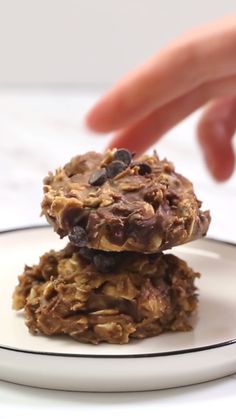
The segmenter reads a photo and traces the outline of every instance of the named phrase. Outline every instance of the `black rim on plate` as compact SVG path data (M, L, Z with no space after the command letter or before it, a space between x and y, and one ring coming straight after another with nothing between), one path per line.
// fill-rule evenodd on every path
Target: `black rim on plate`
M232 345L236 343L236 338L226 341L220 342L216 344L209 345L180 350L152 353L135 354L117 355L93 354L80 354L60 353L44 351L35 351L20 349L13 347L5 346L0 344L0 350L2 350L26 354L58 357L73 358L105 358L109 359L120 358L142 358L161 357L177 355L185 355L189 353L199 352L206 351ZM34 226L28 226L20 228L11 229L0 231L0 235L8 234L30 230L39 229L47 229L51 227L47 225L36 225ZM203 239L215 243L228 245L234 247L236 247L235 243L208 238Z

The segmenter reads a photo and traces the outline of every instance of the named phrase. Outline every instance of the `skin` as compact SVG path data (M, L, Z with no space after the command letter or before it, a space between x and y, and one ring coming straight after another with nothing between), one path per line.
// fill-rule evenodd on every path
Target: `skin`
M178 39L159 52L147 62L127 75L110 90L90 111L86 117L86 125L94 131L102 133L114 132L114 137L109 147L126 147L141 153L160 138L163 134L197 109L205 105L206 107L198 124L197 129L198 138L208 167L214 178L219 181L225 181L233 174L235 163L235 157L232 143L232 139L236 129L236 16L232 16L183 35Z

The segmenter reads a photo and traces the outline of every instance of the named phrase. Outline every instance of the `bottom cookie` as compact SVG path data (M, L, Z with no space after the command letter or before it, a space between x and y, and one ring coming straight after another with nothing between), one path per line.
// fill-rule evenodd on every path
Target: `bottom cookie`
M196 273L182 260L171 254L164 254L146 255L128 252L120 254L118 259L112 254L104 252L92 252L87 249L83 249L79 252L74 246L69 244L62 250L57 252L52 250L41 257L39 264L31 267L26 266L23 274L19 276L19 283L14 291L13 300L13 308L17 310L24 309L26 323L31 333L47 335L69 335L78 341L96 344L103 342L122 344L129 342L129 338L144 338L158 335L166 331L186 331L191 329L190 316L196 311L197 303L197 296L194 280L201 275Z

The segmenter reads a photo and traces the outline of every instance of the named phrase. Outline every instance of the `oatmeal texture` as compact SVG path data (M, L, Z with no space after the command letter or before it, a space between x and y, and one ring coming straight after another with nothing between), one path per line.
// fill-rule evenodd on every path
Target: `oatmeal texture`
M190 321L191 315L195 313L197 305L197 296L194 280L200 275L192 270L184 261L171 254L144 255L131 252L125 252L121 254L104 252L83 248L79 250L73 244L69 244L61 251L50 251L42 256L38 265L26 266L23 274L19 276L19 283L15 290L13 298L13 309L18 310L23 309L27 325L31 333L50 336L55 335L68 335L78 341L96 344L100 342L106 342L118 344L125 344L132 338L144 338L158 335L166 331L186 331L191 329Z
M103 154L91 152L75 157L63 167L48 175L44 181L44 198L42 204L42 212L50 223L61 237L68 235L71 242L78 247L87 247L100 250L117 252L126 251L132 251L144 253L156 253L204 236L207 232L210 220L209 212L200 210L201 202L197 199L191 182L175 171L173 164L166 160L160 160L156 153L151 156L144 156L137 158L127 150L122 149L118 150L114 149Z

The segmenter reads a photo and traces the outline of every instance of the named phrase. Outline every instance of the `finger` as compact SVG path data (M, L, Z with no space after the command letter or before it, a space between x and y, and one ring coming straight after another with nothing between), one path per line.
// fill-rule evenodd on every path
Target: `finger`
M181 97L176 99L168 104L153 112L149 115L139 122L118 133L109 145L109 148L127 148L138 154L142 153L155 142L167 131L174 126L180 121L189 115L201 106L202 102L201 96L199 90L195 90Z
M215 82L208 83L179 98L160 108L153 112L137 123L119 132L108 146L111 147L118 147L116 148L126 147L138 153L141 153L151 145L167 131L211 99L217 97L234 92L236 93L236 76L227 79L219 80Z
M235 164L235 158L232 143L232 139L236 129L236 97L228 97L216 101L212 104L209 107L204 113L198 124L198 134L199 142L202 148L205 159L209 169L216 180L221 181L227 180L233 172Z
M103 98L94 107L87 116L86 122L89 127L97 131L106 132L122 128L144 117L165 104L191 91L198 86L209 80L214 80L234 74L236 66L236 17L234 17L212 25L181 38L166 48L137 70L132 72L119 83Z

